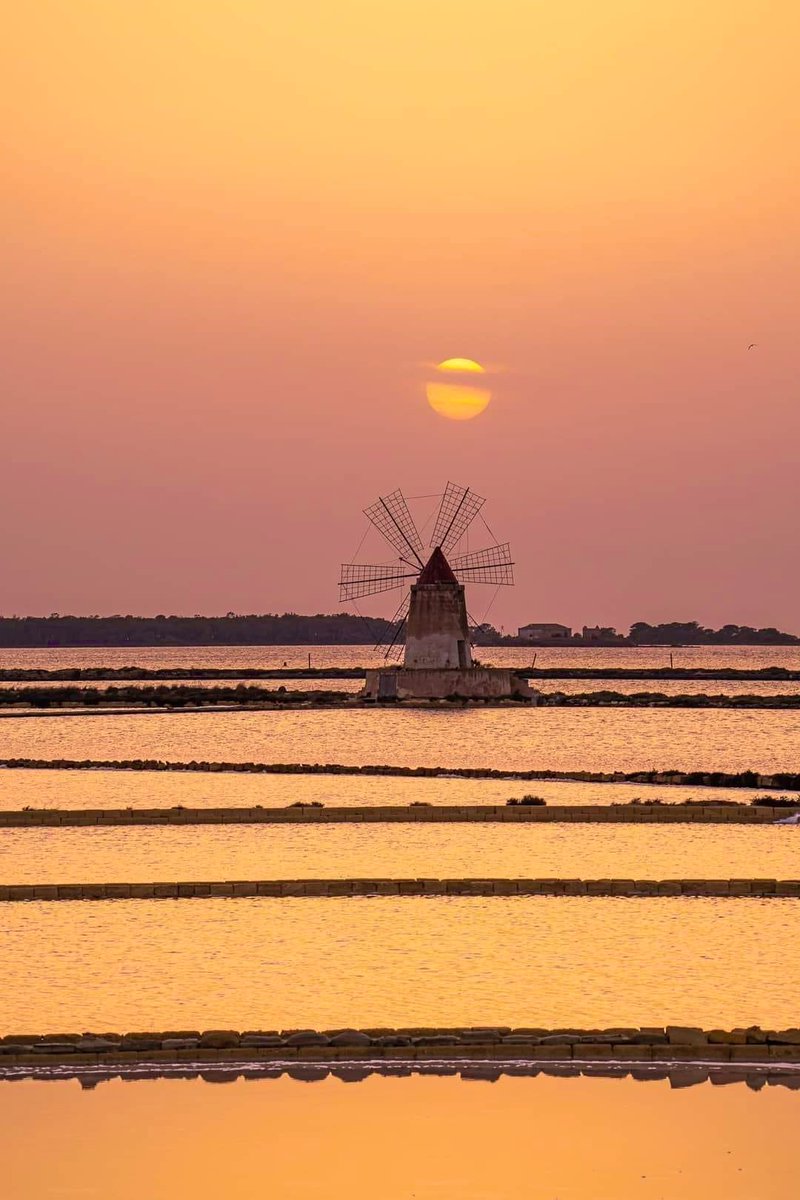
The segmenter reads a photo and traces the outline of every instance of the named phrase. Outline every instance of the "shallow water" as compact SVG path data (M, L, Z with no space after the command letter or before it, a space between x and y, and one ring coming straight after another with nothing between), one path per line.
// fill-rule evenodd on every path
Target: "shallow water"
M203 760L416 765L509 769L616 770L755 770L765 773L800 770L800 711L645 710L625 709L494 708L426 710L295 710L288 712L214 712L16 717L0 719L0 757Z
M505 804L508 799L534 793L552 805L627 803L636 798L677 804L686 799L720 800L731 799L745 803L756 797L778 794L757 789L593 783L564 781L523 781L437 777L425 778L336 775L300 775L96 770L0 769L0 809L45 808L53 809L143 807L268 807L315 802L331 807L345 806L405 805L415 803L455 805Z
M229 646L145 647L92 647L24 649L0 649L0 668L55 668L110 666L171 667L210 667L221 669L307 667L309 653L313 667L352 667L385 665L385 658L370 644L348 646ZM557 666L663 668L670 666L670 656L675 667L733 667L752 669L780 666L789 669L800 669L800 645L789 646L605 647L476 647L475 656L484 665L525 667L534 664L539 668L552 668Z
M796 1128L799 1096L781 1087L699 1086L674 1091L667 1081L639 1082L628 1079L501 1078L492 1085L439 1077L388 1078L373 1075L353 1086L331 1076L311 1086L290 1078L232 1082L217 1088L200 1080L111 1081L85 1092L74 1082L0 1084L0 1136L5 1194L18 1200L81 1196L89 1200L154 1200L190 1196L197 1200L251 1200L259 1196L294 1200L596 1200L792 1200L796 1193ZM46 1153L42 1153L42 1130L46 1126Z
M404 825L241 826L26 829L0 830L0 880L3 884L307 878L441 877L726 878L731 877L800 878L800 827L659 826L527 825L522 826L433 824L424 826Z
M649 693L672 696L685 695L737 696L742 695L770 696L787 695L794 696L800 694L800 681L732 680L713 680L709 679L689 680L639 679L633 680L584 678L580 679L536 679L530 681L532 688L544 694L561 693L565 695L577 695L600 692L615 692L625 696Z
M797 902L777 900L546 898L386 898L357 899L132 901L32 903L3 906L0 961L12 965L0 990L0 1031L12 1033L142 1029L259 1028L424 1025L598 1026L686 1024L725 1028L754 1024L779 1028L796 1025L798 967Z
M233 900L31 903L0 906L0 1032L419 1024L600 1025L798 1025L796 901L563 898L386 898L363 899ZM0 1084L3 1192L22 1200L73 1193L122 1200L154 1196L366 1196L426 1200L656 1200L785 1200L794 1195L797 1097L784 1089L696 1088L671 1093L666 1084L589 1080L506 1080L477 1090L458 1080L369 1080L352 1089L330 1080L310 1089L287 1079L219 1088L190 1083L108 1084L82 1095L75 1084ZM37 717L0 720L0 756L298 761L527 769L800 770L800 712L498 709ZM0 835L1 881L368 875L799 875L800 835L796 829L707 827L449 826L232 828L21 831ZM496 803L531 791L554 803L728 797L745 800L761 791L541 782L0 770L0 807L68 807L283 804L317 799L327 804ZM190 648L0 652L0 665L303 666L305 648ZM677 666L800 667L800 648L702 648L672 652ZM668 650L536 650L537 666L665 666ZM364 647L312 648L313 665L366 665L371 659ZM552 690L649 689L643 682L548 681ZM486 662L530 664L533 651L484 651ZM701 683L696 690L747 692L757 687ZM695 690L695 684L657 682L652 690ZM39 1152L46 1121L48 1154Z

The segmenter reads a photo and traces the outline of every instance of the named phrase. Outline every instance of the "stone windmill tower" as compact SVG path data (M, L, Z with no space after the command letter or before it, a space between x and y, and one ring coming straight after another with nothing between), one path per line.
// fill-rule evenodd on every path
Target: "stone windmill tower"
M404 665L367 672L366 698L483 698L530 695L526 683L509 671L473 666L464 582L513 585L513 564L508 543L497 543L479 551L446 557L456 548L485 502L470 489L448 482L442 497L427 552L401 491L394 491L363 511L397 555L396 561L386 564L343 563L339 582L340 599L346 601L401 588L408 589L384 639L387 660L402 650L401 634L405 631Z
M436 547L409 592L404 657L404 667L411 669L466 669L472 667L472 660L464 585L458 579L440 547Z

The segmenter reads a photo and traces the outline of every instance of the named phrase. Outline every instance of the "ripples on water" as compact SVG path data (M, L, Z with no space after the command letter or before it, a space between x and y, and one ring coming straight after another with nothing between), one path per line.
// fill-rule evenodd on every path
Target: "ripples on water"
M800 878L800 828L784 827L539 825L523 826L441 824L428 826L398 825L255 826L176 828L157 827L0 830L0 880L4 883L129 882L228 879L388 877L623 877L627 878L732 877Z
M2 962L14 964L0 991L0 1030L15 1032L189 1028L251 1028L490 1024L545 1026L663 1025L665 1021L723 1028L751 1024L780 1028L797 1024L797 909L794 901L565 898L349 899L62 902L8 905L3 914Z
M800 711L764 711L592 709L491 709L445 710L368 710L163 713L6 718L0 721L0 745L2 757L204 760L417 765L510 769L584 769L604 771L661 769L738 771L751 768L764 773L799 770Z
M671 696L690 695L711 695L738 696L743 694L760 696L795 695L800 694L800 681L734 680L713 680L709 679L689 680L639 679L588 679L536 679L531 681L531 687L544 694L560 693L570 695L610 691L624 695L651 693Z
M53 809L143 807L267 807L316 802L330 807L423 804L436 805L504 805L509 798L534 793L553 805L626 803L637 798L677 804L686 799L733 799L744 803L765 793L764 789L708 788L638 784L608 784L540 780L526 781L452 778L413 778L376 776L154 772L86 770L0 770L0 809L49 808Z
M712 1026L797 1024L796 904L791 901L455 898L34 903L4 906L0 958L7 966L0 992L0 1031L26 1030L427 1024L596 1025L685 1023ZM0 755L7 757L136 758L380 763L534 769L798 770L800 713L541 709L529 710L301 712L52 717L0 721ZM362 827L25 831L0 837L0 876L4 879L210 877L305 874L797 875L797 830L670 827L432 827ZM281 803L318 798L326 803L487 803L532 791L555 803L600 802L650 795L669 801L699 794L697 789L474 781L303 777L186 776L100 772L8 772L0 772L0 805L12 807ZM306 648L191 648L3 652L0 666L114 665L247 667L307 664ZM799 648L700 648L673 651L675 666L800 667ZM537 650L537 665L665 666L668 650ZM371 659L364 647L313 648L314 665L366 665ZM530 663L532 651L485 651L482 658L497 665ZM570 1108L564 1161L574 1161L578 1109ZM725 1190L726 1197L747 1200L762 1194L756 1185L748 1191ZM294 1123L307 1139L306 1108ZM753 793L723 791L743 800Z
M0 668L124 667L169 668L209 667L220 669L307 667L309 653L313 667L351 667L384 665L386 659L370 645L350 646L256 646L108 647L26 649L0 649ZM601 647L478 647L475 653L483 665L527 667L532 665L534 657L538 668L570 667L615 667L664 668L670 666L671 657L675 667L729 667L756 669L776 666L800 670L800 645L792 646Z

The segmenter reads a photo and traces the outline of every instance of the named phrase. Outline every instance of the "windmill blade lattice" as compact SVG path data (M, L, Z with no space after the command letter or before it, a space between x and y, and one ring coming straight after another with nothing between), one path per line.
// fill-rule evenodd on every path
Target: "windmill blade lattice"
M406 581L417 577L418 571L410 571L406 565L397 566L380 564L366 564L350 563L341 565L339 588L341 601L351 600L394 589L402 586Z
M431 546L439 546L445 554L455 545L464 534L486 500L466 488L448 481L440 506L430 543Z
M384 649L386 659L401 657L406 639L401 636L414 609L415 584L422 580L427 587L448 587L455 583L468 584L513 585L513 564L509 543L497 544L447 560L444 556L454 549L484 505L485 500L466 487L448 482L441 499L430 544L434 553L424 549L422 539L403 495L399 489L377 500L363 512L399 558L393 561L375 564L353 562L342 564L339 582L340 600L350 601L393 590L403 590L403 598L393 618L384 623L384 631L375 649ZM463 588L458 602L464 607Z
M461 556L452 560L450 565L461 583L475 582L500 585L513 585L513 564L509 543L504 543Z
M400 556L407 561L409 554L416 560L420 567L424 565L422 560L423 548L419 534L402 492L399 489L385 497L381 497L363 512Z
M386 646L385 658L399 658L402 652L403 646L400 636L406 624L410 606L410 593L404 598L388 625L381 640L375 646L376 651Z

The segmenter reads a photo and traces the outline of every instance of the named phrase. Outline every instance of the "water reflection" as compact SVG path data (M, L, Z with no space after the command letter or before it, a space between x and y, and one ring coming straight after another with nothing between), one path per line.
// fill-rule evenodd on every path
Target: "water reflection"
M491 1087L479 1081L419 1076L401 1079L372 1076L354 1087L331 1075L311 1087L296 1078L231 1082L222 1088L184 1080L159 1080L130 1086L118 1080L84 1093L74 1084L28 1082L0 1088L0 1133L6 1194L20 1200L67 1196L114 1200L191 1196L196 1200L250 1200L257 1195L292 1200L554 1200L788 1200L796 1194L796 1096L781 1087L696 1087L676 1090L666 1081L645 1084L626 1079L502 1078ZM43 1123L47 1124L47 1153L41 1153Z

